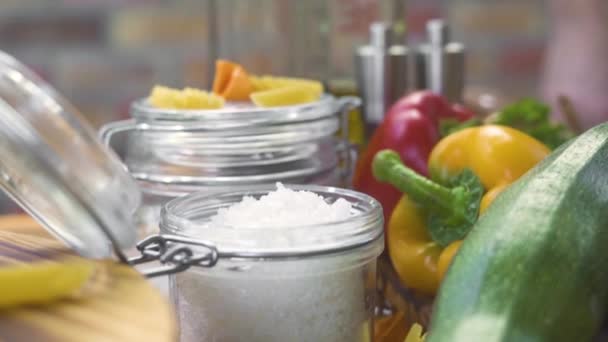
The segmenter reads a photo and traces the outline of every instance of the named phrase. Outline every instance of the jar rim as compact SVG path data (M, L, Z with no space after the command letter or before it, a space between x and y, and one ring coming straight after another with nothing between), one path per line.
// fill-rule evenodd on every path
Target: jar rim
M382 208L378 201L367 195L351 190L334 187L311 185L285 185L286 188L298 191L309 191L321 196L327 200L332 201L342 198L350 202L353 208L354 215L344 220L297 226L285 227L243 228L210 226L209 219L220 209L241 201L244 196L260 197L276 189L276 186L266 184L236 191L207 193L198 192L174 199L165 204L161 211L160 227L162 232L199 240L215 245L223 253L274 255L306 255L349 250L368 245L383 239L383 219ZM265 243L270 235L277 239L278 243Z
M155 108L149 104L147 96L131 102L131 115L136 121L141 122L161 124L177 124L186 122L190 125L195 124L204 124L206 129L221 129L243 127L254 125L266 125L276 123L289 123L316 120L335 115L338 106L342 104L333 96L325 93L318 101L288 106L274 107L260 107L244 102L238 102L228 103L226 108L206 110L191 110Z
M148 194L152 194L164 196L179 197L192 193L207 190L212 187L218 187L221 189L233 188L246 189L254 188L263 184L273 184L277 182L292 182L307 183L310 179L314 179L326 177L338 181L345 181L344 170L340 169L338 163L332 163L324 167L303 169L249 176L194 177L167 175L154 175L143 173L132 173L132 177L136 179L142 192Z

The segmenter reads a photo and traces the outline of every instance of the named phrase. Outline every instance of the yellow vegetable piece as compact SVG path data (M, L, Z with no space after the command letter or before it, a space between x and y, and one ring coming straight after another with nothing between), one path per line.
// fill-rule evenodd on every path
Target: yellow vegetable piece
M245 69L239 66L233 70L229 80L225 87L218 94L225 99L231 101L244 101L248 100L250 95L253 91L253 87L250 80L248 75Z
M312 102L317 101L320 95L310 88L311 87L296 85L262 91L251 93L251 99L257 106L264 107L271 107L286 106Z
M478 176L486 192L481 199L480 209L482 213L498 195L502 191L551 153L545 145L527 134L509 127L496 125L485 125L477 127L467 128L449 135L437 143L431 152L428 163L431 179L438 179L445 185L464 170L468 169ZM435 296L441 281L460 245L459 241L453 241L445 247L440 245L431 238L429 231L429 213L434 210L429 201L425 200L419 195L424 192L419 191L418 200L406 195L401 198L389 218L387 229L387 244L390 258L400 279L405 286L418 292ZM438 191L432 201L439 201ZM427 186L427 195L433 192Z
M152 90L150 95L148 99L150 104L155 107L168 109L171 108L180 108L184 105L180 102L182 101L181 94L179 90L167 87L161 86L155 86Z
M182 90L161 86L155 86L152 90L148 100L151 105L158 108L167 109L184 109L189 110L212 109L222 108L224 105L224 99L218 95L197 89L191 88L186 88Z
M241 66L233 62L226 60L220 59L216 61L215 74L213 82L212 91L216 94L220 95L224 90L230 81L234 70L241 67Z
M197 89L191 88L185 88L182 92L184 99L184 109L218 109L224 107L224 99L221 97L214 94Z
M95 269L95 263L89 260L73 257L55 261L45 261L30 263L16 264L0 267L0 310L26 304L44 304L59 299L69 297L78 293L93 276Z
M296 86L309 87L311 91L312 91L320 97L324 93L324 88L322 83L318 81L308 79L300 78L276 77L270 76L264 75L266 76L250 76L250 80L253 87L254 91L259 91L282 88L289 86Z
M406 337L404 342L424 342L426 335L425 333L423 336L422 331L423 331L422 326L416 323L410 328L409 334Z
M367 320L363 322L363 323L361 326L359 335L359 341L365 342L370 341L371 337L370 332L370 327L369 329L370 322Z

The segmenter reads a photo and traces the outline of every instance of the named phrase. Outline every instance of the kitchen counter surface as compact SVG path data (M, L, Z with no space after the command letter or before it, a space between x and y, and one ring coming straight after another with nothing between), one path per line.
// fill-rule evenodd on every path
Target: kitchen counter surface
M131 267L118 264L110 260L98 261L100 276L95 278L97 288L93 295L77 300L64 300L51 305L38 307L22 307L4 312L0 314L0 341L79 341L154 341L163 342L176 340L177 327L171 306L164 296ZM33 219L25 215L0 216L0 256L3 260L2 267L15 263L19 258L18 254L40 255L39 251L66 253L71 253L68 249L42 229Z

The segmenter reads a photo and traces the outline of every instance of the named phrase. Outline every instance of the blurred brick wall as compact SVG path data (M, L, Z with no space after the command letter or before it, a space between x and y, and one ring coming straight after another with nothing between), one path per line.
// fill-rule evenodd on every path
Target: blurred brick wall
M32 67L57 88L69 99L96 125L126 116L129 102L147 92L152 84L159 82L177 86L187 83L192 85L203 86L207 79L207 32L205 3L200 1L124 0L7 0L0 1L0 49L9 52Z
M307 1L285 0L216 0L214 19L217 23L217 46L210 45L209 15L209 0L3 0L0 4L0 49L7 51L30 65L75 103L95 125L127 116L128 105L131 100L145 94L155 82L176 86L207 86L210 78L210 58L217 56L235 59L258 73L272 72L322 78L347 78L352 76L353 47L367 41L367 27L372 21L394 17L391 0L315 0ZM429 18L445 16L451 25L454 38L465 43L468 49L467 77L471 84L498 87L506 91L525 92L534 91L543 52L546 24L541 0L484 1L480 0L405 0L409 41L414 44L423 40L424 24Z
M512 0L508 1L492 0L408 0L407 17L410 42L415 43L424 38L424 25L428 19L436 17L445 17L450 25L452 38L465 44L467 51L467 86L488 87L512 96L536 95L541 70L546 39L548 35L548 21L543 0Z
M95 126L128 116L128 105L133 99L145 95L153 84L161 83L173 86L208 87L212 67L211 60L217 56L233 59L242 63L256 73L276 73L323 78L350 78L353 73L353 47L367 41L368 26L372 21L402 16L392 12L393 0L215 0L214 16L210 18L210 0L1 0L0 5L0 49L9 52L32 67L76 105ZM546 25L542 0L513 0L509 1L485 0L405 0L409 42L416 43L423 39L424 25L428 19L441 16L447 18L452 28L454 38L465 43L468 49L467 77L471 85L488 86L517 94L535 91L542 56ZM217 44L209 24L210 20L217 22Z

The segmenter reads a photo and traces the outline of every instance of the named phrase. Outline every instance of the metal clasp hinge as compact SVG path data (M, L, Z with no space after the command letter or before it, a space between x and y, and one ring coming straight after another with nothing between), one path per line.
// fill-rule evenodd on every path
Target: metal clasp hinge
M217 264L219 257L218 249L212 243L200 241L172 235L157 234L148 237L138 243L136 247L141 255L128 259L129 265L139 265L158 261L162 266L143 271L143 274L147 277L153 277L172 274L184 271L192 266L209 268ZM197 246L196 253L190 246Z

